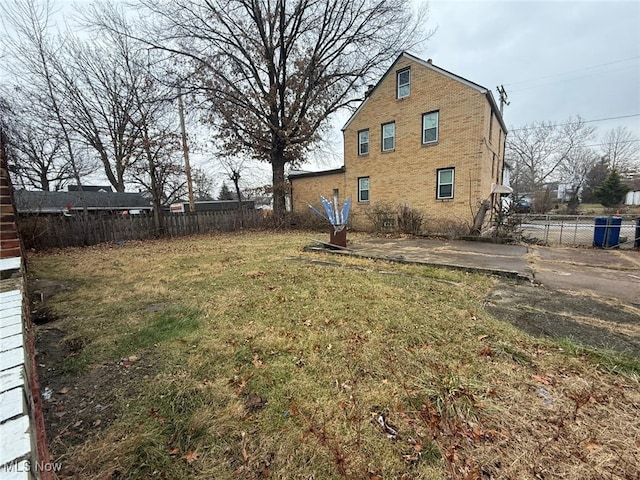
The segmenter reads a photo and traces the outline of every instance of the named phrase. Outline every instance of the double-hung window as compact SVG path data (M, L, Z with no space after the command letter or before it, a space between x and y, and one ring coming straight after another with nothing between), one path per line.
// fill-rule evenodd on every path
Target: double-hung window
M358 177L358 202L368 202L370 197L370 186L369 177Z
M369 152L369 131L367 128L366 130L362 130L358 132L358 155L362 156L363 155L367 155Z
M444 169L439 169L437 172L437 187L436 198L444 200L445 199L454 199L454 184L455 168L446 168Z
M410 68L406 68L397 72L397 98L399 99L407 97L410 95Z
M422 119L422 143L425 144L435 143L438 141L439 127L439 114L438 110L433 112L423 114Z
M384 152L389 151L393 151L395 148L395 122L391 122L382 125L382 151Z

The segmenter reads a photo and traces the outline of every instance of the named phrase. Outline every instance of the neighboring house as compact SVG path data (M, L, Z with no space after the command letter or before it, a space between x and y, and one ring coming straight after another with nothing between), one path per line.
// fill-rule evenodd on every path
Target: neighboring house
M99 191L74 191L64 192L16 190L14 194L18 215L71 215L84 210L85 206L88 212L92 214L127 213L140 213L152 211L151 202L140 193L111 192Z
M82 185L82 191L103 192L112 192L113 190L111 186L107 185L108 186L101 185L97 186L91 185ZM79 186L74 184L72 185L68 185L67 188L68 191L73 191L77 192L81 190Z
M337 189L341 199L352 197L351 221L356 228L371 228L366 212L377 205L405 205L421 211L432 225L460 224L470 226L481 202L487 200L491 205L500 206L500 196L512 190L503 186L504 150L507 129L490 90L407 53L402 53L375 86L371 88L363 102L344 126L344 167L322 172L290 172L289 177L291 187L292 209L297 212L308 212L308 204L318 205L320 195L331 196Z
M625 205L634 206L640 205L640 171L631 171L633 172L628 172L625 176L626 183L630 189L626 196L625 201Z
M195 201L194 204L196 212L212 211L216 211L220 212L225 211L233 211L238 209L238 200L208 200L206 201ZM190 212L190 205L188 201L180 201L170 205L169 211L173 213L186 213ZM242 205L245 210L251 210L255 209L255 202L252 200L243 200Z
M630 191L626 194L625 201L625 205L640 205L640 190L635 190L637 191Z

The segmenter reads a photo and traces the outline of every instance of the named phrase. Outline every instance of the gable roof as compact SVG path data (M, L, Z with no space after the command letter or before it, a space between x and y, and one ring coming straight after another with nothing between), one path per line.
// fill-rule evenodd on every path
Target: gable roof
M347 121L341 131L346 130L352 121L358 114L379 86L390 74L394 70L397 63L403 59L407 59L435 72L459 82L477 91L486 97L505 134L507 133L507 128L493 96L492 91L478 84L446 70L433 64L431 60L425 61L407 52L402 52L384 74L375 86L370 91L366 97L360 105Z
M83 210L83 197L89 210L118 210L141 209L152 209L150 201L138 193L114 192L102 192L90 191L86 192L40 191L16 190L14 196L18 213L60 213L70 210Z

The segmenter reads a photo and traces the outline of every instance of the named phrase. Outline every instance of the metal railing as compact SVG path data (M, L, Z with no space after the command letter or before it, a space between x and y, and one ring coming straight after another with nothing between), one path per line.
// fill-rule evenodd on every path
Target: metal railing
M604 248L634 248L640 234L637 230L638 215L618 215L619 221L612 221L611 217L601 216L569 215L515 214L515 220L519 225L518 230L523 241L555 245L586 246L600 246ZM597 225L595 219L599 219Z

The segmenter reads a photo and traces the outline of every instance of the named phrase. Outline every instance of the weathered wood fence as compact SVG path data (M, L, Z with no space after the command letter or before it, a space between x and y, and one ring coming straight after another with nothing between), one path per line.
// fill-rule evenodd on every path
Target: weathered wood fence
M262 222L261 210L246 210L241 213L237 211L213 211L190 213L163 213L161 220L161 228L157 228L152 215L105 215L45 216L26 216L18 219L18 228L26 248L38 250L76 246L85 246L108 242L117 243L132 240L166 237L175 237L217 231L231 231L243 228L258 228Z

